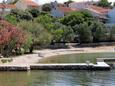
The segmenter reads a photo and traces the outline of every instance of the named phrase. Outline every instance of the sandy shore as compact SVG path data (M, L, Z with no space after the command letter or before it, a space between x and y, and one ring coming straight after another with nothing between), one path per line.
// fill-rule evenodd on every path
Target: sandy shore
M37 63L40 59L47 58L53 56L59 55L70 54L85 53L94 53L109 52L115 52L115 46L104 46L100 47L91 47L79 48L65 49L60 49L50 50L52 49L38 50L34 51L34 54L25 55L14 57L12 62L10 63L5 63L9 65L10 65L14 64L12 65L28 65L33 63Z

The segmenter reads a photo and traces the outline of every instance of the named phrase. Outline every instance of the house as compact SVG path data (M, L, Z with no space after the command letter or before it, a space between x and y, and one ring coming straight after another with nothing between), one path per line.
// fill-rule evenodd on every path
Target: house
M5 4L0 4L0 14L6 13L4 14L10 13L11 10L16 8L16 6L15 5Z
M87 9L86 7L87 10L91 12L93 16L99 19L104 22L106 22L108 19L107 15L108 13L111 9L107 8L100 7L95 5L89 5Z
M55 1L56 2L51 2L51 15L54 17L58 18L63 17L70 12L78 11L78 9L74 9L69 7L67 7L63 5L57 5L59 4Z
M31 8L39 8L39 5L35 2L31 0L20 0L15 4L17 9L25 10Z
M91 13L93 16L94 17L98 19L99 19L104 22L107 21L108 17L106 16L107 14L111 9L107 8L100 7L92 4L94 3L92 2L76 2L72 3L68 6L74 9L87 10L90 12L91 12Z
M108 18L108 23L111 24L115 24L115 8L114 8L110 11L109 11L107 15L109 19Z
M89 6L89 2L72 2L74 3L70 3L69 6L70 7L75 9L79 9L82 10L88 7Z

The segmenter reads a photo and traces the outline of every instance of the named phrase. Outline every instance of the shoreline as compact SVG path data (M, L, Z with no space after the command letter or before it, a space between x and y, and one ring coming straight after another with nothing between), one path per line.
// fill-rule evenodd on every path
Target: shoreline
M61 55L73 54L88 53L102 53L106 52L111 53L115 52L115 47L114 49L115 46L103 46L101 47L92 47L78 48L64 49L53 49L55 50L49 49L39 50L35 50L33 54L25 55L15 57L11 58L14 60L12 62L8 63L0 64L1 65L28 65L33 64L39 62L39 60L54 56Z

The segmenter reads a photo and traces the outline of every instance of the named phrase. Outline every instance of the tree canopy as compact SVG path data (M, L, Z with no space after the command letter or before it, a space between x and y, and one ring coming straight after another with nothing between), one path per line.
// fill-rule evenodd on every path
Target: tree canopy
M108 2L108 0L101 0L98 2L98 6L105 7L110 7L111 6L111 2Z

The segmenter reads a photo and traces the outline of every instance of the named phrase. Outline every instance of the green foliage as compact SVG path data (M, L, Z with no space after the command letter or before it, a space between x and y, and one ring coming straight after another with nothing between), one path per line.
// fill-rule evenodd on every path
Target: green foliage
M107 1L109 0L101 0L98 2L98 6L105 7L110 7L111 5L112 4Z
M20 27L25 31L26 31L32 35L33 44L36 45L37 44L46 46L44 45L46 45L50 43L51 43L51 38L52 40L51 35L52 34L48 33L49 32L45 29L44 28L44 27L38 23L29 21L27 22L28 21L23 21L19 23L18 26Z
M37 17L38 17L39 13L40 15L39 9L33 8L35 9L28 9L28 10L34 18Z
M87 10L82 10L81 12L80 10L81 14L83 14L84 21L88 21L93 20L93 15Z
M45 47L51 44L52 39L52 35L48 32L46 31L42 31L44 32L40 33L39 38L39 42L38 42L41 47Z
M111 41L115 41L115 26L113 26L110 30L110 39Z
M26 35L26 39L24 44L22 45L22 49L24 49L24 52L30 52L30 49L33 43L33 39L31 33L27 33ZM25 32L26 32L26 31L25 30ZM23 51L22 50L22 52L23 52Z
M1 62L3 63L7 63L7 59L2 59Z
M9 63L13 61L13 59L6 58L8 59L5 58L0 60L2 61L0 62L5 63Z
M34 20L39 23L41 23L46 29L47 27L47 25L51 25L51 23L55 23L55 19L53 18L49 15L40 15Z
M63 17L65 18L60 19L60 22L65 25L73 27L77 24L80 24L84 22L89 22L87 21L93 20L93 16L92 15L89 11L85 10L78 12L72 12L68 14L70 15Z
M42 6L42 11L49 12L51 11L51 4L49 3L47 3Z
M15 16L8 14L10 15L6 15L5 17L5 21L6 20L11 23L13 24L17 24L17 18Z
M77 24L83 23L84 21L83 15L81 13L78 13L74 14L66 16L60 20L61 23L68 26L72 26L72 27L76 25Z
M81 23L77 29L77 31L80 43L89 43L93 42L93 38L91 30L88 25L87 23L83 23L82 25Z
M31 14L27 11L25 11L17 9L13 9L11 12L12 15L16 16L16 17L18 21L25 20L32 20L33 18Z
M63 3L68 7L69 7L69 4L75 2L73 0L69 0Z
M89 27L91 28L94 39L94 42L105 41L109 40L109 32L106 27L105 27L103 23L99 22L93 22L91 26Z
M70 26L68 27L59 23L56 23L49 29L53 36L53 40L56 42L69 42L73 41L74 37L74 33L72 28Z

